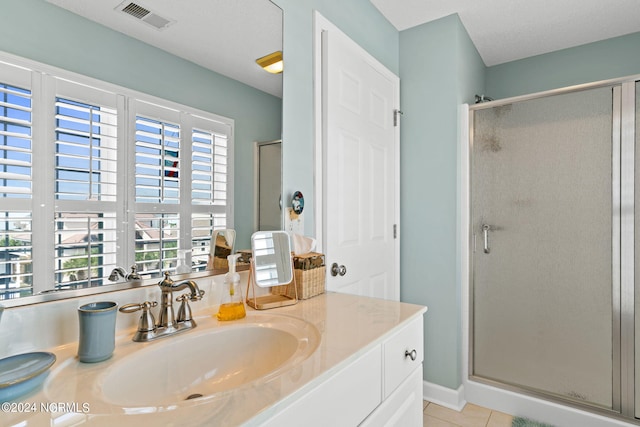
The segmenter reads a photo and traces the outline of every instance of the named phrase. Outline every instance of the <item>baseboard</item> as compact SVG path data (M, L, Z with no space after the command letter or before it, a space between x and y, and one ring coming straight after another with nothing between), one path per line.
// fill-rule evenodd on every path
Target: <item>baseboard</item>
M629 427L638 426L628 421L588 412L569 406L518 393L469 380L464 383L465 397L470 403L515 416L527 418L559 427Z
M462 385L456 390L452 389L436 384L425 381L423 381L423 398L428 401L460 412L464 407L466 403L464 396L464 386Z

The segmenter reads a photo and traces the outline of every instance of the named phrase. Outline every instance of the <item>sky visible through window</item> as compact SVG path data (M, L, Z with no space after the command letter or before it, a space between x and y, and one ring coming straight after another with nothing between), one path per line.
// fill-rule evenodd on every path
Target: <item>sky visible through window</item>
M3 145L2 150L2 179L3 197L17 197L26 198L30 197L31 189L31 91L4 84L0 84L0 92L2 96L0 106L0 127Z
M32 187L31 179L32 147L31 135L32 109L31 92L25 89L0 83L0 138L2 142L0 165L0 194L6 205L11 206L10 198L30 198ZM32 243L31 224L31 214L26 212L4 211L0 220L0 288L6 288L11 283L14 287L30 289L32 281L31 247Z

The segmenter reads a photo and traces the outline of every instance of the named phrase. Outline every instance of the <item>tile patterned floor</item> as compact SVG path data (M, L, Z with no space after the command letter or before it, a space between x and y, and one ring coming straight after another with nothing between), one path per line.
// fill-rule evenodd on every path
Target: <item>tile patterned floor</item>
M436 404L424 401L423 423L423 427L511 427L512 423L512 416L475 405L467 403L461 412L455 411Z

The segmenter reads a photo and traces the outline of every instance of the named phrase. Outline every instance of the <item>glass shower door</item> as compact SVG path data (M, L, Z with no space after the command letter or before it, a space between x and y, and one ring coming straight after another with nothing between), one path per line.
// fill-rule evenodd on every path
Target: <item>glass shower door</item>
M619 215L614 215L614 207L618 206L614 182L619 173L614 165L619 159L619 146L612 123L614 112L614 87L605 87L517 102L509 105L475 110L473 114L471 190L472 216L472 376L476 379L503 384L603 408L613 408L619 365L613 362L618 351L614 339L616 325L614 302L619 273L614 267L619 245Z

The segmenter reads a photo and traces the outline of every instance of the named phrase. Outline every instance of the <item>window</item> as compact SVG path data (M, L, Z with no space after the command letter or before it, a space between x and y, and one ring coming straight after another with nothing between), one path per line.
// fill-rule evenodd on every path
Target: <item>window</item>
M31 214L27 212L2 212L0 219L0 299L16 298L22 296L30 295L32 287L32 260L31 251L32 247Z
M106 285L112 269L118 266L127 268L135 262L142 276L152 277L177 268L179 249L186 253L185 262L194 271L205 270L212 235L214 229L232 226L230 201L233 187L230 165L234 121L167 101L143 95L110 84L48 68L44 65L13 57L19 65L7 64L0 57L0 300L29 295L54 288L69 289Z
M0 196L7 198L30 198L32 186L31 179L31 158L32 154L31 135L32 117L31 110L31 92L25 89L0 83L0 140L3 144L0 148Z
M231 191L229 176L230 155L229 142L231 131L228 125L198 117L191 117L191 136L190 140L191 150L191 219L190 223L191 239L191 264L193 272L205 270L210 250L210 241L213 230L227 228L228 224L229 210L227 200Z
M65 99L59 97L56 101L56 121L55 180L56 184L55 195L57 200L116 201L117 166L117 111L112 108L98 106Z
M89 213L57 212L55 216L55 277L56 287L62 289L72 289L103 285L106 277L116 264L117 248L117 243L115 238L117 234L115 213Z
M30 74L25 70L0 63L0 71L5 77L0 83L0 299L15 298L31 294L33 282L32 247L32 226L31 203L33 185L32 180L32 99Z
M203 214L193 213L191 221L191 230L192 240L191 244L192 250L192 271L205 271L211 247L211 237L214 230L227 228L226 221L226 215L223 213L217 213Z
M55 199L70 201L66 207L74 211L55 211L55 282L57 288L69 289L103 285L105 272L116 266L116 209L117 157L117 110L58 97L55 104ZM92 204L96 201L112 202L102 206L106 211L75 213L97 209Z
M164 271L175 271L177 264L177 251L179 246L180 230L180 223L178 214L136 214L135 248L136 260L140 274L150 274L159 275Z
M136 232L135 255L139 271L156 275L163 271L175 271L179 266L178 249L185 253L184 262L193 271L201 271L206 268L213 229L226 228L228 214L227 197L229 193L228 168L230 126L224 123L137 100L131 104L135 114L135 178Z
M176 204L180 203L180 125L164 122L137 115L136 120L135 144L136 150L136 178L135 182L136 202L141 203L167 203Z

